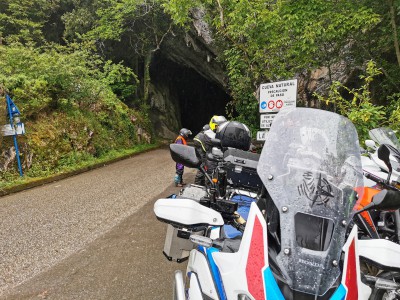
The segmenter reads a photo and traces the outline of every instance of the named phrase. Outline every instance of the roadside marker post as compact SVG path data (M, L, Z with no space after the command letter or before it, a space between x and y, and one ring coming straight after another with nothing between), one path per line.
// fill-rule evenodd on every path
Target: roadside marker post
M9 96L6 93L6 97L7 109L10 123L8 127L7 125L3 126L3 135L12 135L13 137L17 160L19 172L20 176L23 177L22 165L21 164L18 145L17 139L17 135L19 134L23 134L25 133L24 129L24 125L20 120L20 112L17 107Z

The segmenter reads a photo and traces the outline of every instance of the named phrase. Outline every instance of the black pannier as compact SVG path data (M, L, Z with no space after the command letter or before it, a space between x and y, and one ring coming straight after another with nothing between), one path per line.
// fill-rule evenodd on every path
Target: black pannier
M257 166L260 154L254 153L233 148L228 148L224 153L225 168L224 168L227 173L227 177L228 185L235 188L244 188L249 189L253 191L257 191L261 189L262 183L257 173Z

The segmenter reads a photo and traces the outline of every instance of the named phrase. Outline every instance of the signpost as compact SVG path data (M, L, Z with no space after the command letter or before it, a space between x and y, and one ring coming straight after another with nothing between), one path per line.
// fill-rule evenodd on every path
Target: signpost
M267 113L278 112L281 108L286 107L296 106L297 90L297 79L293 79L295 80L290 80L270 83L260 84L260 98L259 113Z
M17 107L9 96L10 95L6 95L7 110L10 124L8 124L1 126L1 131L4 136L13 136L15 149L19 172L21 177L23 176L22 167L20 160L18 145L17 140L17 135L25 133L24 125L20 119L20 113Z
M258 131L257 134L257 141L265 141L266 139L266 137L267 131Z
M1 128L1 132L3 136L12 136L16 134L19 135L25 134L25 130L23 122L18 125L16 125L16 128L14 128L9 124L4 125L0 127Z
M297 93L297 79L291 80L276 82L261 84L259 91L259 101L260 123L260 129L269 129L275 116L282 108L289 107L296 107ZM267 132L267 130L263 131L257 131L257 141L265 141Z
M276 114L261 114L260 117L260 128L263 129L270 128L273 120Z

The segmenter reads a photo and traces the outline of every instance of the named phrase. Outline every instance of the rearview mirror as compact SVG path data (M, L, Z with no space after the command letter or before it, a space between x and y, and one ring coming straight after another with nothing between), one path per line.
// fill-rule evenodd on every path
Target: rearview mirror
M385 163L389 170L389 172L392 172L392 168L390 160L390 151L388 147L384 144L380 145L377 151L378 158L382 160Z
M172 158L175 162L180 163L187 167L192 168L196 168L200 167L201 163L196 154L195 147L179 144L170 144L170 150L171 156Z

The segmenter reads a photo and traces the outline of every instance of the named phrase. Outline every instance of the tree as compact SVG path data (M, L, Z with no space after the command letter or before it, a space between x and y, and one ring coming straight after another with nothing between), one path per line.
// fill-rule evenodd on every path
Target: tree
M363 64L369 57L358 50L368 43L372 44L369 34L373 33L378 37L387 39L388 35L378 35L382 22L387 16L378 7L379 3L366 0L356 1L338 0L334 1L314 0L241 0L233 1L219 0L215 1L209 0L180 0L168 1L164 0L162 4L177 24L188 25L191 21L191 10L195 7L201 7L205 12L209 23L213 24L217 39L226 41L224 56L224 60L227 66L232 92L236 106L243 116L253 116L257 113L255 92L260 83L264 82L288 79L302 74L306 74L311 70L325 66L333 73L332 65L343 60L349 68ZM376 52L383 48L376 47ZM250 121L254 122L254 117Z
M91 30L84 37L96 40L100 49L104 50L103 45L110 45L114 40L114 49L122 46L125 50L127 46L133 52L129 57L131 60L130 64L137 69L140 60L143 60L143 98L145 104L148 97L150 81L150 74L149 69L154 53L159 50L164 39L171 32L172 22L166 17L157 1L141 0L109 0L104 2L102 7L98 8L96 12L98 16Z
M58 1L36 0L0 0L0 39L9 44L15 42L27 43L32 42L42 44L44 41L43 31L42 31L44 24L48 21L48 17L54 9L55 10L58 6Z

